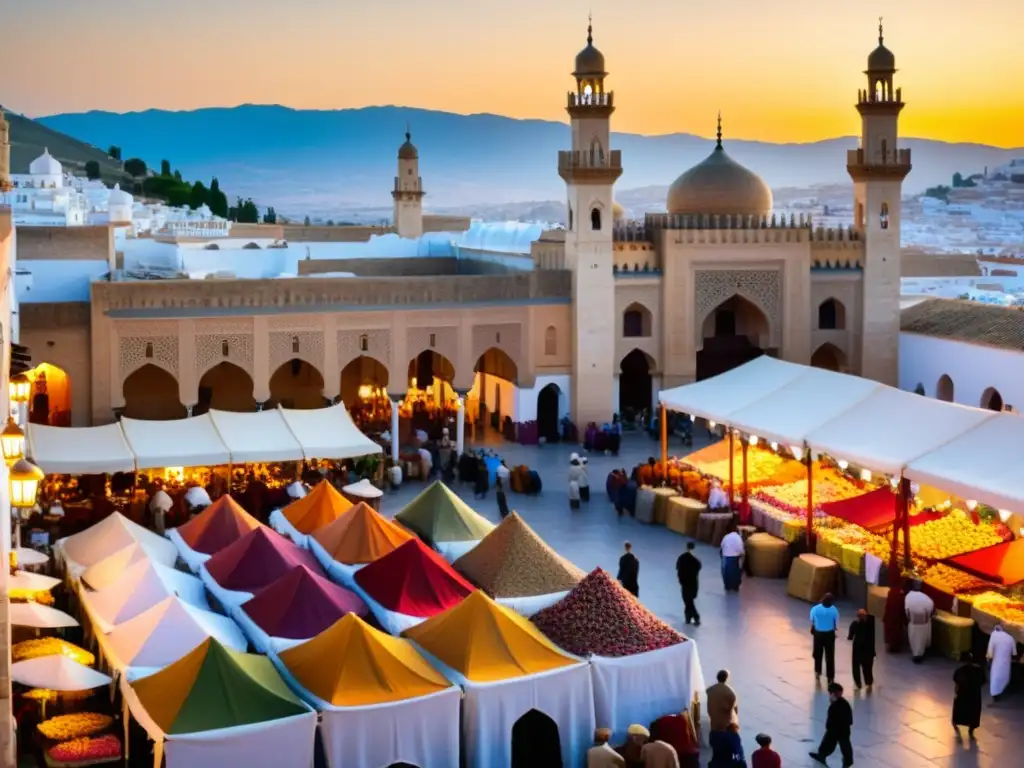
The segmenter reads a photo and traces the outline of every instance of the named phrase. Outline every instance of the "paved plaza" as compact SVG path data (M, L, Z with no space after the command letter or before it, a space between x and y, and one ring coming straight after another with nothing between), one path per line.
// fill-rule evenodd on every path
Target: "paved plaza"
M711 683L718 669L727 668L738 694L741 731L748 762L757 732L769 733L787 768L819 765L806 756L821 739L828 703L827 693L814 682L807 604L786 596L784 580L745 579L740 594L725 594L719 575L717 549L699 543L697 552L704 565L698 605L703 625L685 628L674 564L687 539L663 527L642 525L629 517L619 520L604 491L605 475L615 467L631 468L659 451L657 442L641 435L626 435L620 457L589 456L592 501L574 514L568 508L566 475L573 446L525 447L493 440L485 444L503 456L510 467L522 463L539 470L544 484L543 494L533 497L509 493L509 504L554 548L586 571L599 566L615 574L623 542L629 539L640 562L640 599L650 610L697 641L706 682ZM914 665L907 654L890 656L883 650L881 626L878 630L879 653L875 666L876 683L871 693L854 693L850 669L850 651L844 634L856 610L849 602L839 602L842 634L837 641L837 681L843 684L854 709L853 743L857 765L885 768L989 768L1024 764L1017 737L1024 725L1024 697L1018 695L991 706L987 692L977 743L957 743L950 723L955 663L930 656L923 665ZM391 515L423 488L423 483L413 482L384 498L383 511ZM486 501L474 501L470 486L455 489L479 512L495 522L500 519L492 490ZM842 765L838 750L829 765ZM702 765L710 756L706 748Z

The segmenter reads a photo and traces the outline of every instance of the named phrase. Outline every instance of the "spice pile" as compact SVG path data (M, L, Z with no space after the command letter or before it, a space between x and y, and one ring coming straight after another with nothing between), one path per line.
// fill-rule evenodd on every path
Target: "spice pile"
M46 738L57 741L65 741L93 735L101 732L111 726L114 720L110 716L98 713L84 712L57 716L40 723L37 727L41 734Z
M76 645L55 637L47 637L22 641L12 646L11 650L12 660L14 662L54 655L63 655L86 666L92 666L95 661L94 655Z
M686 641L686 637L659 619L642 605L604 570L598 568L588 575L562 600L534 615L531 620L554 643L569 652L581 656L595 655L609 657L627 656L665 648Z
M111 733L95 738L81 738L61 743L49 749L47 753L52 760L61 763L78 763L94 761L118 759L122 753L121 741Z

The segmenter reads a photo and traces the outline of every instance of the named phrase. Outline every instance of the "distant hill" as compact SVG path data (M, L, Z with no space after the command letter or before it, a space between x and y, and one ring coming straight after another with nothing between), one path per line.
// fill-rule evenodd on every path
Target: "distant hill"
M280 106L245 105L178 112L154 110L123 114L100 112L56 115L39 119L42 124L98 146L121 145L126 156L140 156L152 166L166 158L188 178L218 176L225 187L287 213L324 213L389 205L397 152L407 122L419 149L428 209L471 204L500 204L518 200L562 200L565 188L556 171L556 152L570 146L567 124L537 120L522 120L487 114L466 115L392 106L326 111L296 110ZM772 187L803 187L850 182L845 169L845 151L858 145L853 136L805 144L774 144L730 139L725 136L729 154L763 176ZM625 171L617 186L622 190L670 183L678 174L707 156L714 144L708 139L686 134L650 136L615 134L613 145L622 150ZM1006 150L978 144L956 144L908 138L901 143L914 151L914 170L906 184L908 193L950 181L953 172L971 173L1024 156L1024 149Z
M101 178L108 184L132 182L130 177L122 171L119 163L109 157L105 151L66 134L55 128L17 114L4 112L10 129L11 155L11 173L28 174L30 163L48 149L51 155L61 162L66 171L84 176L86 162L96 160L100 166Z

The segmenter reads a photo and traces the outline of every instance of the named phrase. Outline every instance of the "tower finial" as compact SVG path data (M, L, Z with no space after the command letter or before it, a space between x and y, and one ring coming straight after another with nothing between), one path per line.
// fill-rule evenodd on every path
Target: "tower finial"
M410 124L411 123L407 122L405 136L407 142L411 142L411 129Z
M722 140L722 122L721 113L719 110L717 121L717 136L716 149L720 150L723 149Z
M588 33L587 40L588 46L592 44L593 40L592 33L592 10L588 15Z
M879 45L883 45L883 17L879 16L879 25L878 29L879 35L878 39Z

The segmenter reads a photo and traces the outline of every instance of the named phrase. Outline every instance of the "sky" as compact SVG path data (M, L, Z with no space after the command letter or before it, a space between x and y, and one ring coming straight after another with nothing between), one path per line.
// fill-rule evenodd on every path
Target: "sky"
M0 0L0 26L6 33L0 52L0 104L30 116L98 109L122 112L153 108L181 110L246 103L279 104L305 109L330 109L391 104L466 113L488 112L516 117L566 120L564 105L575 54L585 45L588 12L593 12L595 45L604 53L616 99L614 130L647 134L682 132L713 135L716 112L722 110L726 136L776 142L804 142L860 132L854 105L868 55L877 43L878 14L884 14L885 43L895 54L906 107L901 122L902 135L1014 147L1024 146L1024 0L877 0L873 3L812 0L720 0L694 3L677 0L433 0L173 0Z

